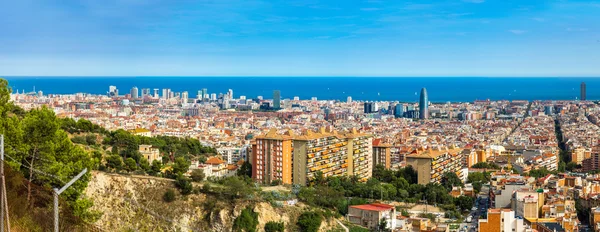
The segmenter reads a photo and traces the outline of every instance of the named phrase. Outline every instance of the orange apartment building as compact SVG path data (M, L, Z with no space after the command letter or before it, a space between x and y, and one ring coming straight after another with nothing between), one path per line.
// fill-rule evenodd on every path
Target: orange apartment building
M281 181L282 184L292 184L292 144L293 132L289 131L283 134L278 134L275 129L271 129L268 133L257 137L255 147L252 152L252 177L255 181L266 184L270 184L274 181Z

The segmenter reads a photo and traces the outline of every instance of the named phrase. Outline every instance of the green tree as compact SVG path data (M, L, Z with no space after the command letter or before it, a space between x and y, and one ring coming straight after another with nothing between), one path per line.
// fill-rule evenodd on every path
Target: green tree
M568 162L565 169L568 171L572 171L578 168L578 167L577 163L573 162L569 162L569 164Z
M240 215L234 220L233 227L233 231L240 232L254 232L257 230L258 222L258 215L249 205L247 208L243 209Z
M500 169L500 168L497 164L488 162L481 162L477 163L470 167L473 167L471 168L486 169Z
M187 172L191 163L184 158L183 157L179 157L177 158L176 158L174 163L173 166L173 173L176 175L182 174Z
M566 163L564 161L560 161L558 165L558 172L565 172L566 168Z
M151 172L150 165L148 161L145 157L141 157L139 161L139 165L141 170L146 171L144 172L149 173Z
M195 182L199 182L205 179L205 174L203 170L201 169L194 169L191 174L191 179Z
M447 172L445 173L444 173L441 179L441 184L449 191L451 191L454 186L463 186L463 184L459 177L453 172Z
M300 229L301 232L316 232L318 231L322 221L322 217L320 213L312 211L307 211L309 212L304 212L300 215L298 219L297 224Z
M122 158L118 155L111 155L106 158L106 163L107 167L112 169L116 171L120 171L121 170L123 165Z
M474 203L474 199L472 197L464 196L460 196L456 198L455 197L455 202L454 204L459 207L462 211L468 210L472 207Z
M182 175L178 175L178 176L176 179L175 184L180 190L180 192L184 195L190 194L192 192L193 188L193 186L189 178L185 177Z
M149 174L154 175L155 175L161 172L162 166L162 162L158 160L153 160L151 167L151 173Z
M237 175L240 176L245 176L252 177L252 167L250 163L248 162L244 162L237 171Z
M88 134L87 136L86 134L85 140L88 145L92 145L90 146L96 145L97 136L94 134Z
M284 232L285 229L284 224L283 222L277 222L269 221L271 222L267 222L264 227L265 232Z
M126 170L131 172L132 171L138 170L137 169L137 165L134 159L130 157L125 160L125 164Z

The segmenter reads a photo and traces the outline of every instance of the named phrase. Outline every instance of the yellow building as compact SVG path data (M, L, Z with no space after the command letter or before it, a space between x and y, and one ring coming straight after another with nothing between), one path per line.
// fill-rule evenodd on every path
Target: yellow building
M159 148L154 147L151 145L139 145L139 151L142 156L147 159L150 164L155 160L161 161L162 163L162 160L160 156Z
M416 170L418 177L418 184L426 184L432 182L440 183L443 174L447 172L454 172L462 180L462 162L461 151L463 150L452 146L451 148L435 149L429 149L419 153L406 156L406 166L410 165Z
M152 136L152 132L149 130L142 128L135 128L137 129L128 130L128 132L134 135L136 135L150 137Z

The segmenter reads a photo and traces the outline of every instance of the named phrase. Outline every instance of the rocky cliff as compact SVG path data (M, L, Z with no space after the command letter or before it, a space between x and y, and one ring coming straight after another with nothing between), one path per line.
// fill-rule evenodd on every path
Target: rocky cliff
M95 224L106 231L126 231L130 230L139 231L231 231L233 221L247 205L253 205L258 215L259 224L258 228L261 232L268 221L283 221L286 226L286 231L296 231L295 223L298 217L307 207L302 205L279 207L274 208L270 203L262 202L237 200L233 202L222 202L211 196L200 193L183 196L178 195L175 201L167 203L162 200L162 196L167 189L171 188L175 189L173 181L168 179L142 176L130 176L94 172L85 194L94 201L94 210L98 210L104 214ZM322 223L321 230L325 231L337 226L332 220Z

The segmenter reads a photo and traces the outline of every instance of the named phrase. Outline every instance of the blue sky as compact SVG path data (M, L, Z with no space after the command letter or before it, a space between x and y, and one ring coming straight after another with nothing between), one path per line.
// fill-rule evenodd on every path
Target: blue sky
M198 76L235 76L239 75L268 76L600 76L600 2L586 1L518 0L443 0L436 1L330 0L326 1L308 0L211 0L189 1L163 0L85 0L71 1L17 0L0 0L0 75L73 75L150 76L165 75Z

